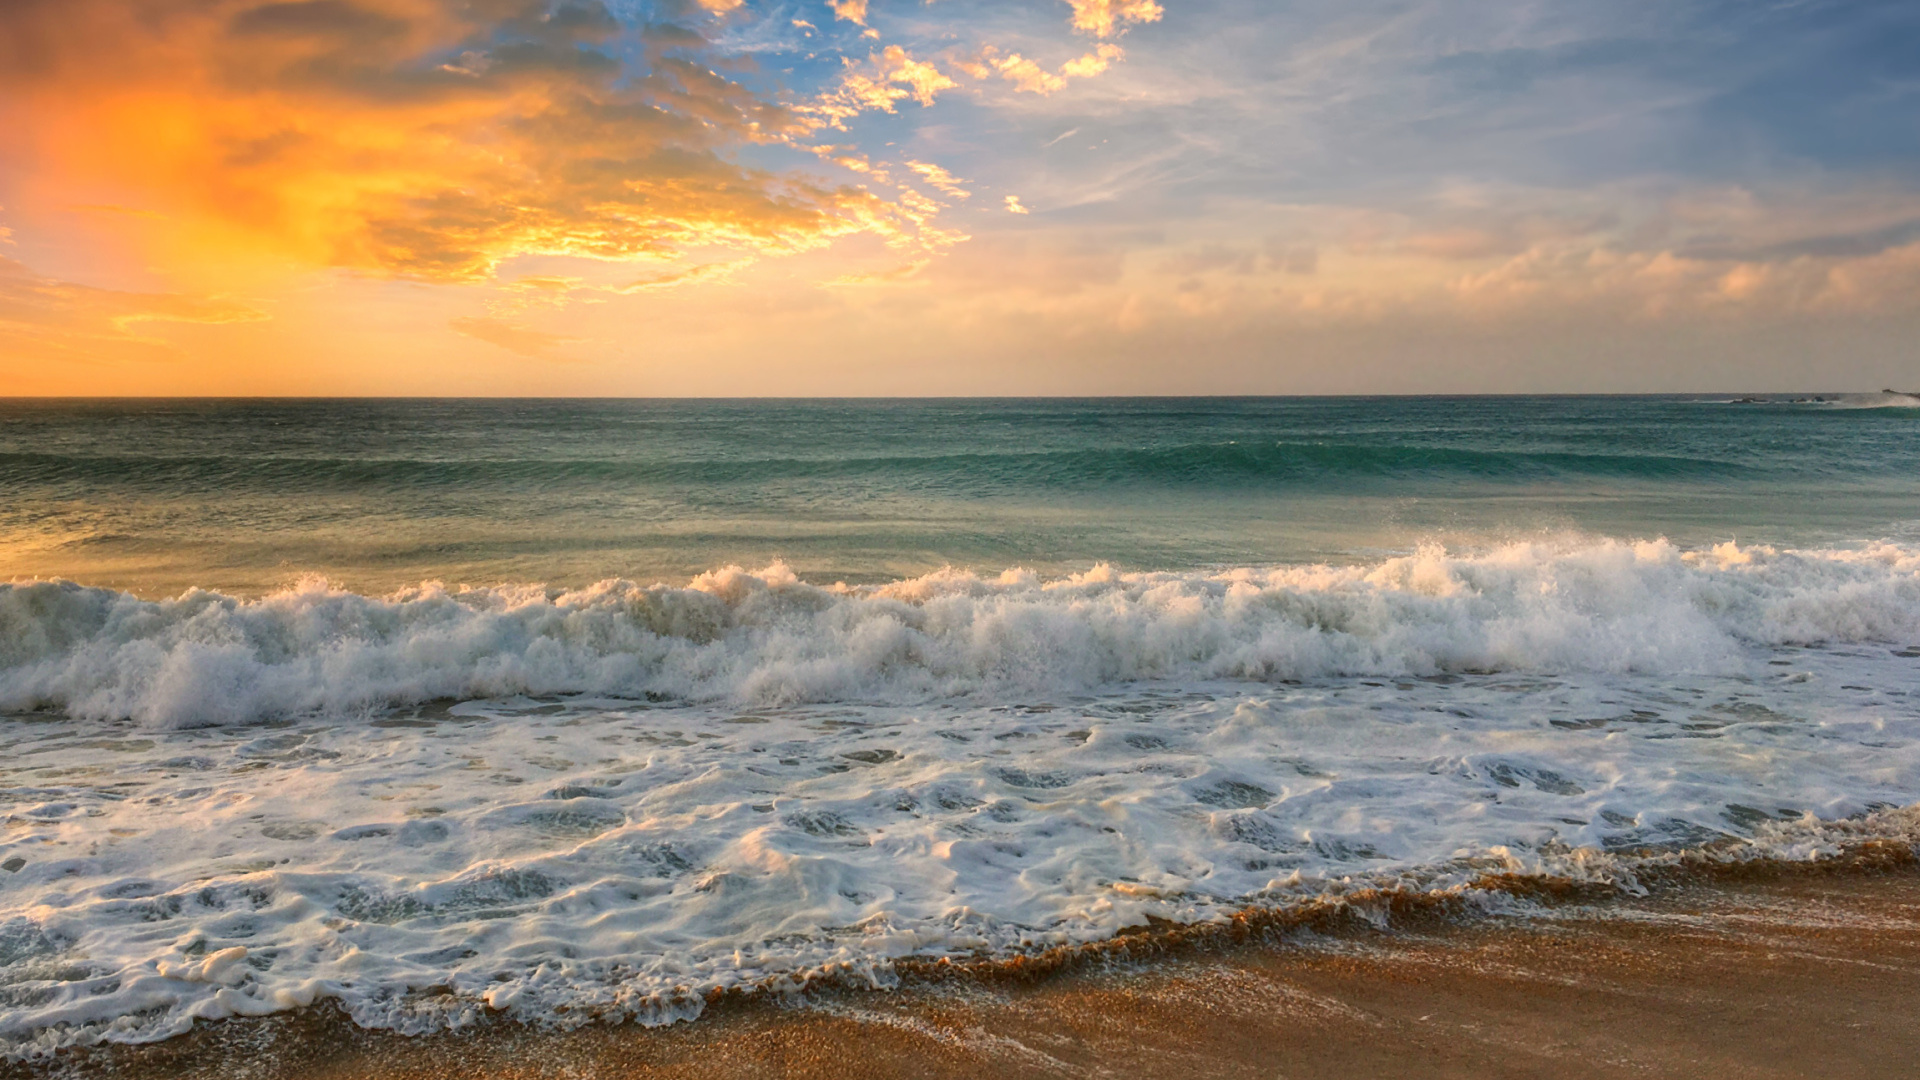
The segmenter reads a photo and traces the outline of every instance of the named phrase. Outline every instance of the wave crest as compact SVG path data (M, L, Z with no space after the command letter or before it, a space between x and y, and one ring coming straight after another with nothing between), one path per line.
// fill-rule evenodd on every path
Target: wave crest
M196 590L162 602L57 581L0 585L0 710L44 709L172 727L215 725L313 713L345 715L427 700L573 693L758 704L1058 693L1153 678L1305 679L1349 675L1426 675L1471 671L1724 672L1741 669L1745 645L1908 640L1920 635L1920 552L1885 544L1854 551L1793 551L1731 545L1690 552L1666 542L1579 541L1513 544L1473 555L1434 547L1367 566L1308 566L1179 573L1125 573L1105 565L1058 580L1015 569L991 578L951 569L877 587L808 585L785 566L716 569L679 588L610 579L577 591L525 585L451 589L434 582L381 598L352 594L315 577L258 600Z

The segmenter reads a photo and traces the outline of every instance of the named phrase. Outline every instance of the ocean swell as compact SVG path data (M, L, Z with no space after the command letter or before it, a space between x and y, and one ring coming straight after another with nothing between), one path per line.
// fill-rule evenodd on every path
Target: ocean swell
M1089 485L1242 484L1344 490L1351 483L1419 477L1472 481L1533 482L1586 478L1658 481L1747 479L1779 468L1692 455L1529 449L1473 449L1436 445L1342 442L1271 442L1249 439L1152 446L848 456L736 457L666 460L619 458L472 457L444 458L222 455L136 455L0 452L0 480L29 485L104 484L212 492L262 487L276 492L357 490L362 488L457 489L479 484L533 489L548 485L685 485L695 488L774 483L893 480L903 477L944 489L1001 492L1010 487L1055 490Z
M1920 637L1920 552L1886 544L1848 551L1797 551L1730 545L1690 552L1663 541L1520 543L1470 555L1432 548L1367 566L1308 566L1179 573L1125 573L1106 566L1052 581L1018 569L991 578L951 569L878 587L808 585L780 563L759 571L717 569L680 588L610 580L576 591L524 585L452 589L433 583L378 599L340 590L316 579L256 600L197 590L163 602L56 581L0 585L0 710L57 710L81 718L130 719L158 727L197 727L312 714L343 716L436 699L579 693L638 699L778 705L811 702L1014 698L1158 679L1296 680L1358 675L1431 675L1461 672L1734 673L1747 646L1872 641L1906 644Z

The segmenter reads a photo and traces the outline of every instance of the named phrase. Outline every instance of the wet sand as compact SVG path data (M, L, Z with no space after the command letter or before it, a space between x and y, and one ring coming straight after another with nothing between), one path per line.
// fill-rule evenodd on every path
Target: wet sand
M330 1008L270 1019L210 1025L164 1044L72 1054L55 1065L0 1068L0 1076L122 1077L131 1080L480 1080L799 1077L1261 1077L1538 1077L1887 1078L1920 1075L1920 871L1907 851L1823 869L1780 870L1669 885L1642 899L1561 898L1540 915L1462 921L1442 913L1400 912L1387 930L1356 922L1254 934L1251 941L1154 942L1042 973L930 979L896 992L824 991L786 1002L722 1001L695 1023L652 1029L627 1024L553 1033L500 1022L465 1032L412 1039L358 1029Z

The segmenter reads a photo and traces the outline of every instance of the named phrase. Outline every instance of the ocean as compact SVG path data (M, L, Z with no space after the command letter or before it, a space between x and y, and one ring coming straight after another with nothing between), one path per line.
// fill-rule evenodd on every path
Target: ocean
M1648 868L1704 861L1809 860L1874 835L1907 836L1920 795L1920 398L1891 394L1802 396L802 401L1 401L0 624L0 1054L24 1060L83 1043L163 1039L205 1020L337 1003L362 1024L420 1033L498 1016L555 1024L692 1019L714 994L835 983L888 987L919 964L1001 961L1090 945L1145 924L1199 924L1361 894L1460 895L1494 915L1527 902L1495 881L1574 880L1632 889Z

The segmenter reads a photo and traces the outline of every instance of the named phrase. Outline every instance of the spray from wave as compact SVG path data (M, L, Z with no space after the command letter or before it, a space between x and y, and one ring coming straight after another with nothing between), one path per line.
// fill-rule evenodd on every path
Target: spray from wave
M1663 541L1590 540L1516 544L1472 555L1431 548L1364 567L1310 566L1181 573L1124 573L1106 566L1052 581L1018 569L990 578L952 569L878 587L808 585L780 563L755 572L732 567L703 574L683 588L609 580L575 591L529 586L449 589L432 583L379 599L339 590L316 578L255 601L195 589L165 602L60 582L0 585L0 710L54 709L79 717L134 720L157 727L211 726L298 715L347 715L435 699L567 694L754 704L986 697L1083 690L1147 679L1285 679L1496 671L1737 672L1749 646L1920 638L1920 551L1885 544L1852 551L1798 551L1728 545L1692 552Z
M1852 395L1844 395L1835 401L1836 408L1920 408L1920 394L1884 389L1876 394Z
M1920 409L1920 394L1886 389L1877 392L1860 394L1827 394L1807 396L1781 397L1768 396L1735 398L1722 403L1729 404L1788 404L1817 406L1829 409L1849 410L1894 408L1899 409Z

